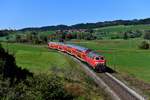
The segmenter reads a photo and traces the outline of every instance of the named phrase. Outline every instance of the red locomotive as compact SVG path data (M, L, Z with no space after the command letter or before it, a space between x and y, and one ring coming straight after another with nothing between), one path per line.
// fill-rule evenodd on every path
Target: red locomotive
M48 46L50 49L55 49L69 54L74 56L79 59L87 63L94 69L97 71L104 72L106 68L106 62L105 58L101 55L98 54L87 48L86 48L79 46L68 44L61 43L57 42L50 42L49 41Z

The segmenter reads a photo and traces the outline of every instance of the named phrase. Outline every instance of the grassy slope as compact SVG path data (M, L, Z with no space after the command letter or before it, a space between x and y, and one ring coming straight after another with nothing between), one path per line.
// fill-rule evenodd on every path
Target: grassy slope
M112 26L100 28L95 29L95 30L105 32L109 32L113 33L114 32L119 32L117 33L131 30L135 31L136 30L150 30L150 25L130 25L126 26L122 25L117 25L119 26Z
M107 60L109 66L114 69L118 71L118 72L125 73L131 76L135 76L137 78L145 81L150 82L150 72L149 68L150 62L150 50L139 50L137 46L141 41L140 39L135 39L137 40L108 40L94 41L90 41L87 43L85 42L81 43L77 43L78 45L82 45L82 46L90 48L96 51L97 51L105 56Z
M42 35L47 36L51 34L54 34L56 32L54 31L43 31L45 32L40 32L39 35Z
M150 81L150 72L149 67L150 63L148 59L150 59L150 51L148 50L139 50L137 47L141 40L103 40L101 41L91 41L87 43L82 43L78 44L95 50L101 53L106 56L106 58L110 67L114 68L114 64L116 70L130 74L135 76L146 81ZM64 56L56 52L48 52L47 48L29 45L13 44L8 44L8 50L12 52L10 53L15 53L16 58L18 66L24 66L22 67L28 68L34 71L39 71L39 70L44 72L50 70L51 68L56 66L57 67L66 68L70 66L70 65ZM7 45L7 44L3 44L6 49Z
M54 66L59 67L65 68L70 66L69 65L66 59L64 59L64 56L56 52L51 51L50 53L47 49L47 48L30 45L14 44L3 44L3 45L6 49L8 46L8 49L10 52L15 54L17 63L18 65L23 67L26 68L27 68L33 71L42 71L44 72L50 70L50 68Z
M78 95L80 97L76 99L83 100L88 99L93 100L103 100L103 99L105 95L101 90L97 88L95 84L94 85L93 80L86 76L82 70L81 70L79 65L68 57L69 56L64 56L64 55L52 50L48 50L48 48L44 48L47 46L45 45L39 45L41 46L33 45L20 44L10 43L11 44L2 43L2 44L4 48L9 50L9 52L15 54L17 65L22 66L20 67L26 68L36 73L47 73L51 72L56 73L56 74L66 78L65 83L65 88L74 95Z

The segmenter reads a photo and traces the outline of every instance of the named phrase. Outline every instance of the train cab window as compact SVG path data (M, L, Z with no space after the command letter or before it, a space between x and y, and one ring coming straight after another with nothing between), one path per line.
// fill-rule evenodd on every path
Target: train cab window
M101 57L101 60L104 60L104 57Z
M100 58L98 57L96 57L95 60L100 60Z

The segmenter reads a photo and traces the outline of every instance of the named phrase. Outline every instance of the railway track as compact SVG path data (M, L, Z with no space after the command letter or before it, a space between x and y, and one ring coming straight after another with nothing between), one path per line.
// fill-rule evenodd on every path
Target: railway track
M102 89L107 93L108 93L113 100L145 100L145 98L140 95L130 88L120 81L110 74L108 73L96 73L88 67L89 66L83 63L78 59L72 56L71 57L71 58L82 66L87 75L93 79L101 89ZM68 54L64 54L67 55L68 57Z
M127 86L123 83L110 74L108 73L102 73L97 75L113 90L121 100L146 100L144 98L134 91Z

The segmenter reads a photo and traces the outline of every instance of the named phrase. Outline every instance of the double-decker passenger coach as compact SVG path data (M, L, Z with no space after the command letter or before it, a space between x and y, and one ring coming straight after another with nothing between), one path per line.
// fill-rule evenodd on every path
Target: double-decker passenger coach
M50 42L49 41L48 46L50 49L55 49L69 54L72 55L77 58L87 63L94 69L97 71L104 72L106 68L106 62L105 58L101 55L100 55L95 52L94 52L91 50L90 49L75 45L70 44L66 44L58 42Z

